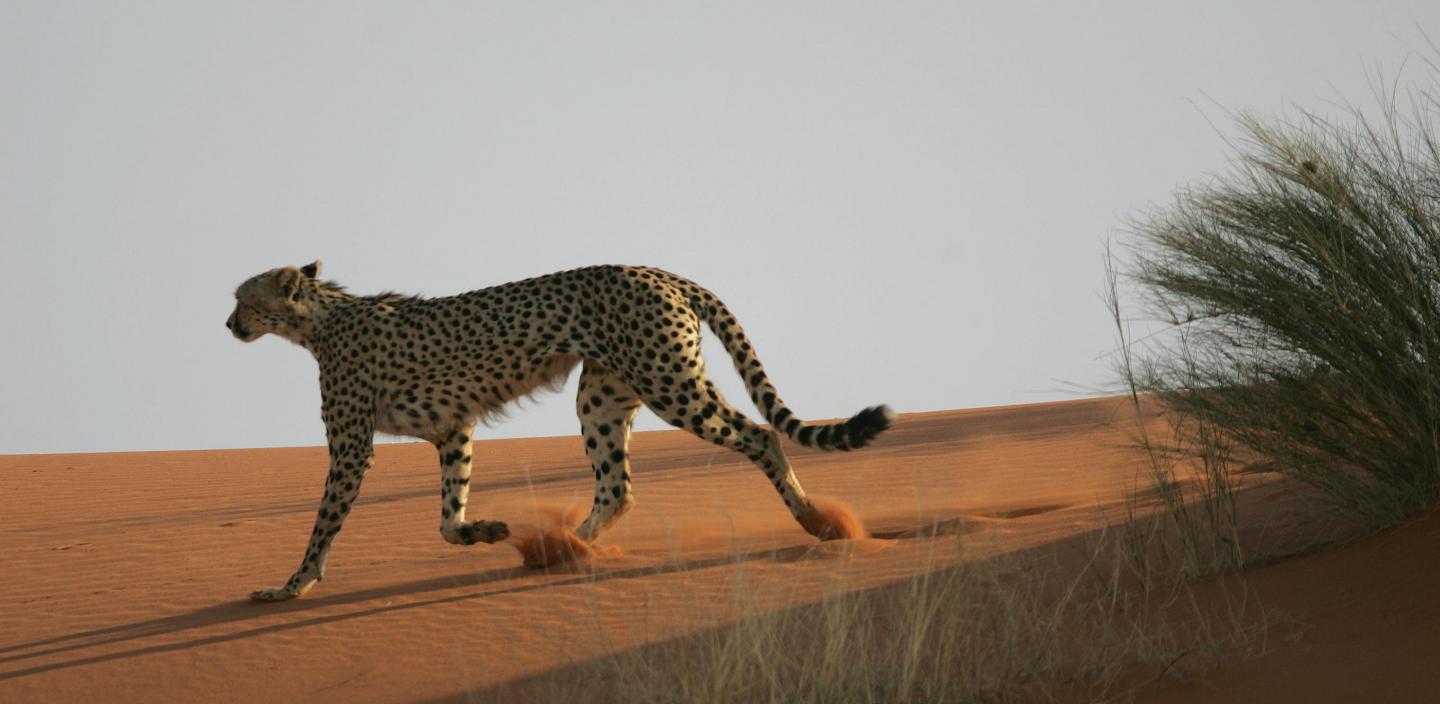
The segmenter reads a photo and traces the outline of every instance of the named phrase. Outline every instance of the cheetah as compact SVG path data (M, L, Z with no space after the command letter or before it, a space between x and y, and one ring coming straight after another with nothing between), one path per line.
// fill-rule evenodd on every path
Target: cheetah
M255 601L278 601L301 596L323 577L327 556L372 464L375 432L422 438L437 448L441 467L441 536L451 544L496 543L510 534L501 520L466 520L474 426L517 398L562 384L577 365L581 367L576 407L596 484L592 510L574 532L582 541L593 541L634 505L628 449L632 422L642 404L670 424L745 455L765 473L800 526L822 540L836 537L803 490L783 452L777 431L803 446L825 450L862 449L896 418L888 405L870 406L843 423L813 424L800 421L781 400L734 315L713 293L686 279L653 267L610 265L574 269L443 298L421 298L388 293L361 297L318 277L319 261L304 266L276 268L248 279L235 290L236 306L226 323L233 336L247 343L271 333L307 349L319 363L322 414L330 458L324 496L301 565L281 588L253 591ZM774 429L761 428L730 406L707 377L701 356L700 321L721 338L754 403Z

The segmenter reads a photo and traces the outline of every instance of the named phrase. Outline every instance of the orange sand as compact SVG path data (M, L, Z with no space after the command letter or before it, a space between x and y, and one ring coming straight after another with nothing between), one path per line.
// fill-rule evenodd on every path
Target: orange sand
M538 506L533 508L534 518L526 522L508 524L512 535L504 542L519 551L524 567L538 569L570 563L581 563L608 556L617 558L621 553L617 546L597 547L580 539L572 530L588 515L582 507L575 505L570 507Z
M967 558L1046 546L1112 522L1136 476L1136 461L1125 447L1130 424L1122 401L1103 399L1006 408L903 415L893 429L864 451L828 454L787 447L802 483L811 493L846 503L826 512L846 534L872 538L819 542L793 521L765 477L742 457L677 432L640 433L632 443L636 505L597 545L601 554L548 570L525 569L543 544L545 564L574 547L564 534L581 516L543 507L589 505L594 481L575 437L477 442L469 518L504 520L512 527L511 545L448 545L438 535L438 461L428 444L385 445L331 554L326 578L302 599L274 604L251 603L250 590L281 585L301 559L325 477L324 448L0 457L0 702L296 701L399 702L465 701L467 694L612 652L673 639L722 620L741 575L766 609L812 602L840 575L856 590L905 580L961 538ZM1273 659L1234 665L1234 679L1263 689L1270 666L1286 668L1287 681L1323 694L1329 680L1353 680L1356 666L1384 673L1390 693L1418 681L1434 690L1435 668L1381 667L1402 657L1412 638L1428 655L1440 651L1434 561L1436 528L1432 519L1424 546L1411 537L1360 557L1280 564L1265 606L1283 612L1289 589L1301 594L1298 632L1332 635L1272 643ZM1336 664L1352 631L1380 653ZM1238 690L1180 690L1210 701L1236 701Z
M845 503L836 500L819 497L811 497L813 512L801 523L806 531L822 540L858 540L870 537L861 520Z
M1195 682L1167 682L1164 686L1143 690L1136 701L1163 704L1214 702L1430 702L1440 699L1440 669L1435 668L1440 652L1440 563L1440 511L1432 511L1406 525L1340 547L1303 556L1250 572L1245 578L1260 602L1275 613L1267 653L1255 659L1229 662ZM1207 595L1206 583L1200 585L1201 598Z

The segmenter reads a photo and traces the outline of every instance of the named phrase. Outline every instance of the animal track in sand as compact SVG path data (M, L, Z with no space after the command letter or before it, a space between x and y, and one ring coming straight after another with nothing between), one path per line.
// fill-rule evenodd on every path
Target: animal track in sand
M932 518L925 523L911 524L899 523L907 527L885 530L872 530L871 537L884 540L910 540L958 536L988 530L995 527L997 521L1006 521L1058 511L1070 507L1066 504L1047 504L1006 510L970 514L965 516L942 518L938 517ZM892 521L888 523L895 526L899 521Z
M985 518L1008 520L1016 519L1053 512L1070 507L1066 504L1047 504L1028 507L1023 507L997 512L977 514L979 516Z
M982 525L967 522L961 518L956 517L934 520L928 523L904 529L885 531L872 531L872 536L879 539L900 540L954 536L972 532L983 529Z

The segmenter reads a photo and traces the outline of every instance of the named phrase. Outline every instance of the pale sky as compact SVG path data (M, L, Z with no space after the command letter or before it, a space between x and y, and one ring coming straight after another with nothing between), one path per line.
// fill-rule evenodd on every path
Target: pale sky
M804 419L835 418L884 401L903 412L1047 401L1111 383L1112 328L1101 300L1104 240L1122 234L1126 217L1226 165L1227 109L1277 114L1290 102L1329 111L1338 97L1368 101L1373 73L1420 75L1426 32L1440 37L1440 2L929 3L341 2L22 2L0 1L0 297L6 305L0 348L0 453L322 445L316 362L303 350L273 336L246 346L224 329L238 282L267 268L324 260L324 275L356 291L446 295L591 263L662 266L711 288L735 311L788 404ZM573 378L568 391L526 404L480 438L574 434ZM754 413L720 348L706 347L712 374L739 409ZM639 428L663 427L644 411Z

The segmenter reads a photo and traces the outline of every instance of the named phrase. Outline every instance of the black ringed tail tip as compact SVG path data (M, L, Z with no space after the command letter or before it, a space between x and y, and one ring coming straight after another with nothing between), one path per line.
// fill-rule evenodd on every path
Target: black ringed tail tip
M866 408L842 423L823 425L805 425L792 433L788 426L785 433L801 445L819 449L847 451L865 447L878 435L893 425L896 415L890 407L884 404Z
M844 438L849 449L856 449L864 447L880 433L892 426L896 417L894 411L887 405L883 404L866 408L855 415L841 426L844 430Z

